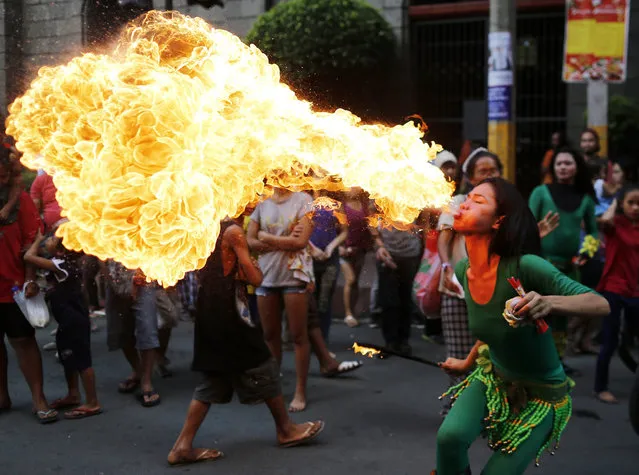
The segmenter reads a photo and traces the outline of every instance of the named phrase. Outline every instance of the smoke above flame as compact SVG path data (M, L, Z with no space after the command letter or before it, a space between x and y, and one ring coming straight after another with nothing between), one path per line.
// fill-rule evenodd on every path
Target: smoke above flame
M113 258L130 268L140 268L148 278L171 286L188 271L201 268L216 244L222 218L239 215L249 203L254 203L274 186L296 189L340 189L358 185L367 190L388 222L411 223L424 207L442 207L449 202L453 189L439 169L428 163L442 147L423 144L420 130L411 123L395 127L362 124L358 117L343 109L330 113L314 111L310 103L297 99L289 87L280 82L279 71L254 45L248 46L230 32L213 28L203 20L172 12L150 11L126 27L112 55L85 54L64 65L42 68L26 93L11 105L6 132L16 138L17 148L23 152L22 162L31 169L42 168L53 177L63 214L70 220L57 231L67 248L92 254L102 259Z

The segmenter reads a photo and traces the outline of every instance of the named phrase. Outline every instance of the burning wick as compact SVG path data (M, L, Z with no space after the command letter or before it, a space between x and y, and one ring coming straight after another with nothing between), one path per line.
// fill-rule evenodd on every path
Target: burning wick
M376 349L358 345L357 343L354 343L352 347L352 348L355 354L356 353L361 354L370 358L372 358L377 355L381 354L381 351Z
M511 310L519 301L518 299L515 303L516 298L511 300L511 306L507 302L507 307L504 312L504 317L512 327L517 327L524 317L517 317ZM526 293L519 279L511 277L507 279L509 283L517 293L521 299L524 297ZM548 324L542 319L538 319L533 322L536 325L538 334L543 334L549 329Z

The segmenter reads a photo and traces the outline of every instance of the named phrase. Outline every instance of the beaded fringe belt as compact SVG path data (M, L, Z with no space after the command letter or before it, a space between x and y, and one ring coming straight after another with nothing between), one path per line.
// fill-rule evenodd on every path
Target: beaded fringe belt
M440 399L450 395L453 403L473 381L477 380L485 385L488 414L484 421L490 448L494 450L500 450L505 453L513 453L528 438L531 432L553 411L553 425L552 430L545 442L539 450L536 457L536 463L538 467L541 455L548 448L552 455L559 445L559 440L571 416L572 410L572 402L569 393L574 384L570 379L557 385L507 381L492 365L487 345L480 347L476 368L465 380L449 389Z

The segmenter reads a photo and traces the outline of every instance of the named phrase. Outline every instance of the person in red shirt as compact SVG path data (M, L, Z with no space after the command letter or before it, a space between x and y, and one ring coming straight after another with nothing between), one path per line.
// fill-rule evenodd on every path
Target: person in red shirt
M40 172L32 184L30 190L31 197L39 213L42 217L47 231L53 229L55 223L61 219L61 209L56 199L56 188L54 183L52 177L44 172Z
M17 219L10 224L0 225L0 413L11 409L11 401L8 390L8 358L5 343L5 334L18 357L20 367L31 390L34 412L38 420L42 423L57 421L57 412L49 407L43 392L43 376L41 355L35 338L35 332L14 300L12 288L16 286L25 289L25 295L28 299L38 294L39 288L34 280L35 274L33 268L24 266L23 254L34 239L41 224L37 211L27 192L21 192L17 206ZM0 190L10 185L11 171L8 150L0 148Z
M617 399L608 389L610 361L618 344L618 338L621 322L621 311L625 311L626 324L636 328L639 322L639 185L634 184L624 189L619 197L602 217L606 242L605 267L597 289L610 303L611 313L603 320L602 343L597 363L595 382L595 395L601 402L616 403Z

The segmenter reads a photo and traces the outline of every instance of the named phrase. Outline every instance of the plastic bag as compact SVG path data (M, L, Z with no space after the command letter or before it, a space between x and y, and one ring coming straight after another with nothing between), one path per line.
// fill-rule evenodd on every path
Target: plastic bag
M35 328L43 328L47 326L50 320L49 311L42 292L35 296L30 298L25 298L24 291L14 287L14 292L13 296L15 301L31 325Z
M441 307L441 295L439 288L441 273L441 261L438 252L430 249L427 246L423 254L419 269L414 279L412 295L415 304L423 315L428 316L439 315Z

